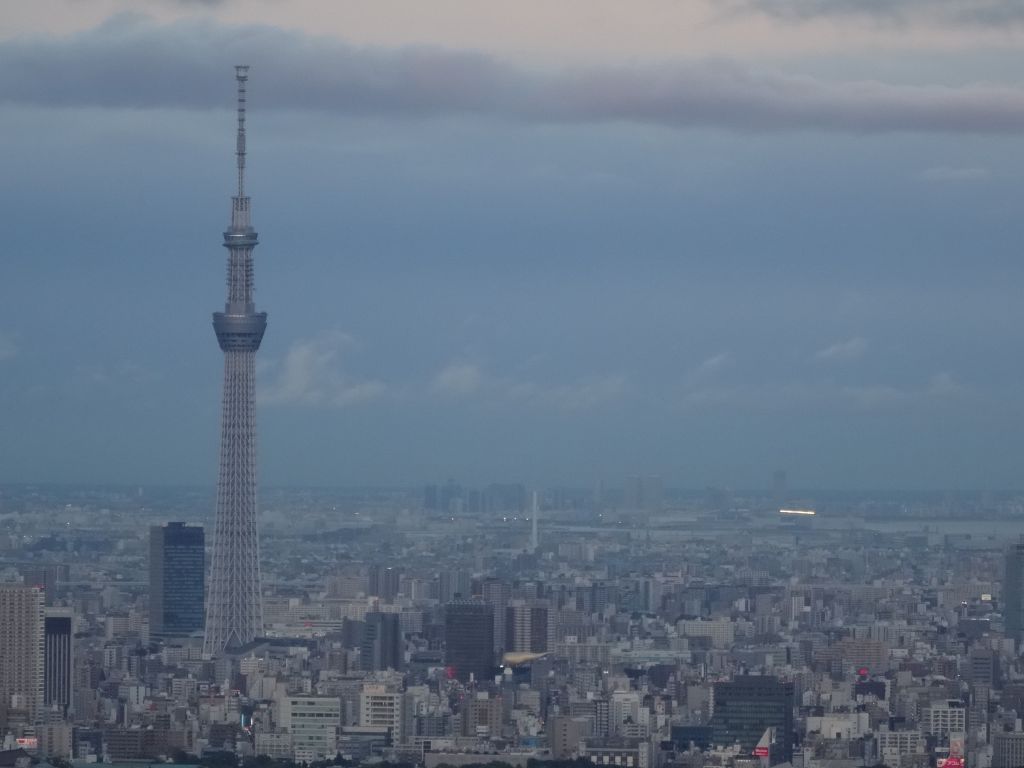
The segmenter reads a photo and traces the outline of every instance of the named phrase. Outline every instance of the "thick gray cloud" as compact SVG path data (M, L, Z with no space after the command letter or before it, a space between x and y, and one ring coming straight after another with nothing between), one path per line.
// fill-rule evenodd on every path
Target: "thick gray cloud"
M323 110L345 115L429 117L466 114L509 119L558 122L631 122L678 127L721 127L742 131L817 130L854 133L906 131L921 132L1008 133L1024 129L1024 89L982 84L961 87L892 85L874 81L838 83L756 70L725 60L691 61L660 65L533 72L481 54L421 48L369 49L267 27L230 27L202 21L161 26L138 16L122 16L92 31L68 38L22 39L0 42L0 102L65 106L207 108L224 105L225 74L235 62L253 64L253 90L263 108Z
M1024 22L1024 2L1020 0L930 0L741 0L743 5L776 17L802 20L831 16L847 16L868 17L883 21L905 23L920 21L960 24L998 25Z

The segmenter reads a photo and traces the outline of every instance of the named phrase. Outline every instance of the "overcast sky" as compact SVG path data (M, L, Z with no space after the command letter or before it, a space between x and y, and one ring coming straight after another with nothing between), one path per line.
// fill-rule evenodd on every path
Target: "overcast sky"
M671 486L766 487L775 469L787 469L793 486L813 488L1022 488L1024 472L1024 0L516 0L373 0L35 0L0 3L0 482L214 483L222 361L209 318L224 302L224 248L233 179L233 63L250 63L249 188L261 244L256 252L257 301L270 323L258 360L261 479L266 484L360 485L440 481L618 485L627 473L660 473Z

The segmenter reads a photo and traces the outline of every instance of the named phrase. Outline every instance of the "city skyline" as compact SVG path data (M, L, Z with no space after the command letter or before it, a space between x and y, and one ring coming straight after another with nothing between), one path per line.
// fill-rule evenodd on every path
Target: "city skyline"
M833 6L735 2L725 15L708 4L651 3L646 13L603 8L573 36L570 10L552 11L543 34L529 24L538 7L525 4L497 26L463 3L443 3L433 21L382 10L300 3L285 26L275 4L144 2L129 16L118 2L47 1L1 12L0 65L0 102L7 161L0 197L11 223L0 278L0 395L9 406L0 446L0 482L213 483L217 377L202 315L215 297L216 269L207 238L226 184L222 137L230 121L213 74L251 51L266 115L254 138L264 160L250 182L263 204L276 259L266 265L260 294L281 316L261 359L259 411L266 442L260 472L270 486L419 484L447 477L583 486L640 472L662 475L671 487L760 487L781 466L802 486L822 488L1017 488L1024 461L1024 408L1018 225L1024 170L1017 147L1024 98L1013 75L1022 28L1005 2L968 18L953 4L911 4L874 15ZM55 305L83 322L73 335L42 309ZM176 224L152 243L170 210ZM141 450L158 434L161 451Z
M647 768L749 768L751 752L765 766L917 768L948 758L945 768L1017 768L1024 746L1022 664L1019 647L1020 548L1006 546L1019 532L1024 494L833 495L812 515L780 515L777 500L786 493L788 476L752 497L721 491L679 498L648 477L606 497L553 491L537 499L545 514L536 538L529 494L513 484L495 485L484 494L453 484L411 492L330 493L299 490L266 494L261 512L264 624L256 642L211 655L198 631L167 631L167 597L200 591L201 545L167 546L186 526L163 522L207 516L211 506L204 492L0 487L0 693L0 731L21 757L121 765L166 759L207 768L249 768L276 759L286 768L339 754L357 766L399 761L426 767L496 761L524 768L566 758Z
M34 0L0 7L0 404L0 767L60 768L1024 768L1024 270L1020 235L1024 211L1024 0L524 0L508 4L453 0Z

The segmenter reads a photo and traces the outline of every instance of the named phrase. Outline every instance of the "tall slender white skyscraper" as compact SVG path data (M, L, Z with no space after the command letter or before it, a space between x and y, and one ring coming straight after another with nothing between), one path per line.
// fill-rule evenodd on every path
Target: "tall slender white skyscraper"
M535 553L539 545L539 512L538 495L537 491L533 491L532 497L531 518L531 553Z
M267 314L256 311L253 293L253 251L258 239L250 221L250 199L245 194L244 184L246 152L246 90L248 66L236 66L238 92L236 153L237 161L237 194L232 199L231 227L224 234L224 245L228 249L227 296L224 311L213 314L213 324L224 358L220 456L212 562L206 610L204 653L214 654L249 643L263 631L256 494L255 356L266 328Z

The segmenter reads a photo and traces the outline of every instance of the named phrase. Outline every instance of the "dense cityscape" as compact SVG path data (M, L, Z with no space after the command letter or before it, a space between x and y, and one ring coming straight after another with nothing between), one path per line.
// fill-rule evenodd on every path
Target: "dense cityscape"
M213 498L197 489L4 488L0 499L4 678L6 746L57 761L194 761L220 753L303 762L337 758L434 765L584 758L599 765L672 766L791 764L822 767L968 765L1008 768L1024 762L1024 667L1014 649L1023 633L1024 546L1007 549L1024 497L993 494L877 496L795 493L779 471L765 493L675 493L654 476L632 476L613 488L528 490L515 482L468 489L451 480L417 490L268 491L261 505L264 632L256 640L214 657L203 651L204 550Z
M671 374L668 359L683 356L652 336L646 379L670 381L671 407L624 405L620 457L638 451L628 472L591 471L592 487L538 481L515 462L516 445L503 442L522 412L486 403L457 417L480 425L487 439L461 441L481 455L500 445L510 467L492 483L437 477L427 484L285 487L259 481L257 408L278 403L343 410L386 395L385 406L430 412L448 430L453 398L484 394L544 410L520 426L529 446L558 434L583 455L602 433L602 408L627 390L626 375L584 376L547 386L468 361L485 346L468 343L419 388L350 375L331 366L358 343L342 330L326 332L335 345L299 341L262 368L256 354L279 315L257 310L254 225L247 176L250 66L234 63L233 99L206 85L168 89L174 94L207 93L184 109L232 109L235 181L226 231L225 301L212 314L213 336L223 356L218 463L209 465L210 486L176 485L177 460L208 435L164 434L179 415L168 405L161 424L127 452L153 454L167 484L36 483L0 481L0 768L179 765L191 768L588 768L1024 768L1024 494L1016 491L829 491L799 478L789 456L827 472L898 472L883 452L869 461L863 446L886 448L935 477L955 466L984 477L986 449L1012 469L1018 439L1008 406L990 408L976 368L912 364L914 379L896 386L847 372L869 352L861 334L794 351L754 340L753 370L817 369L755 390L715 378L735 362L728 347ZM1001 132L1024 116L977 98L945 103L950 93L858 85L854 102L796 76L772 80L735 73L708 86L691 72L658 79L632 69L540 76L480 57L404 48L391 59L283 34L292 45L366 62L339 91L349 100L367 99L356 118L477 111L483 120L653 122L661 129L723 122L745 137L744 98L753 102L762 130L919 131L977 130L987 115ZM649 435L704 451L703 442L668 421L667 412L697 414L731 466L761 479L754 488L684 488L643 456L662 451ZM126 401L123 414L68 433L89 436L75 451L115 466L118 434L136 414ZM57 365L47 376L80 388L131 378L152 403L162 400L145 367L126 364L85 377ZM770 466L741 453L741 424L770 414L760 427L766 445L801 444ZM295 448L292 472L312 458L341 466L351 457L313 444L285 417ZM296 77L256 68L285 110L308 109ZM803 23L846 3L752 11L758 24ZM415 446L380 436L375 447L386 462L398 443L421 479L449 460L442 449L429 469ZM97 29L150 54L136 39L139 21L112 16ZM989 170L931 168L928 182L975 182ZM31 44L7 45L0 34L0 73L12 59L28 74ZM614 359L657 324L640 319L616 352L600 344L596 358ZM66 471L32 429L41 474ZM510 338L534 308L523 303L495 325ZM167 393L193 374L170 352ZM17 357L24 337L0 332L0 361ZM31 386L34 403L58 403L60 389ZM551 477L560 474L549 449L531 458ZM512 369L526 372L546 355L529 348ZM846 306L870 316L877 308L852 290ZM1000 357L968 330L963 335L980 357ZM465 293L501 294L502 282L483 280ZM811 109L786 104L801 88L813 93ZM397 412L392 421L410 432L432 432ZM817 321L809 310L786 321L803 330ZM943 23L992 23L946 11ZM414 352L411 340L388 351L391 361ZM432 313L446 302L416 286ZM907 346L874 344L894 358L905 358ZM938 303L944 315L960 305L956 291ZM179 316L153 299L145 315ZM723 298L710 303L723 316L740 311ZM616 464L605 455L582 459L579 467ZM160 335L141 330L147 349L162 348ZM746 218L723 206L727 230ZM798 439L788 429L798 423L819 439ZM457 99L442 92L452 79L463 83ZM82 75L70 103L96 79ZM275 386L257 389L268 370L276 371ZM610 179L588 169L587 187ZM36 361L59 357L40 343ZM393 151L385 138L366 155ZM77 346L94 343L84 323ZM685 462L669 449L663 467ZM203 1L210 14L231 4ZM540 186L559 186L543 168ZM104 64L103 80L125 69ZM714 424L725 410L733 430ZM317 141L295 130L295 145ZM180 109L174 95L159 109Z

